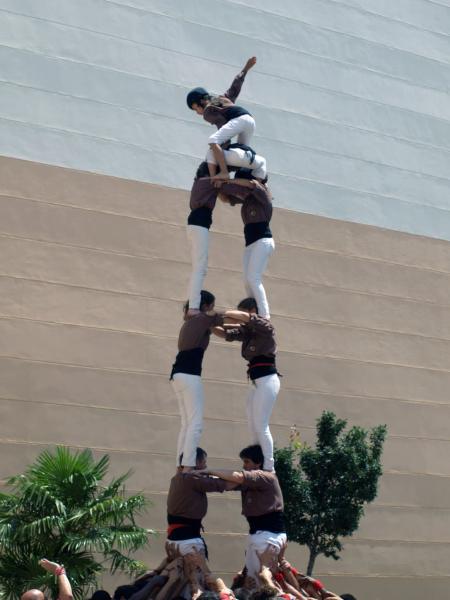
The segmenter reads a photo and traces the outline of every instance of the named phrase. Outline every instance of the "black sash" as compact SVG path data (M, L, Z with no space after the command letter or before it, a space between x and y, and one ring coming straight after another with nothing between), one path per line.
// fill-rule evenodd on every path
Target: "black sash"
M246 246L248 246L258 240L264 238L273 238L271 231L268 221L260 221L262 222L249 223L244 226L244 234L245 238Z
M275 362L275 357L261 355L251 359L248 365L247 375L252 381L265 376L273 374L278 374Z
M249 533L254 535L258 530L267 531L278 534L279 533L285 533L284 515L282 511L275 511L256 517L246 517L250 527Z
M192 210L188 217L188 221L187 221L189 225L195 225L210 229L212 222L212 211L208 206L203 206Z
M226 118L227 122L235 118L245 115L250 115L249 111L248 111L242 107L235 105L225 109L222 111L222 115Z
M202 371L202 360L205 352L203 348L195 348L190 350L178 352L175 362L172 367L170 378L172 380L175 373L182 373L200 376Z

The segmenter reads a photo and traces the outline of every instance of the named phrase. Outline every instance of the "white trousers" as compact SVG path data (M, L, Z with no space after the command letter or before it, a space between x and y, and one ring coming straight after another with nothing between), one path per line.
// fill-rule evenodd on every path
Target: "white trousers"
M187 235L191 250L191 273L188 290L189 307L193 309L200 309L200 294L203 287L203 283L207 272L208 262L209 232L207 228L195 225L187 225Z
M230 120L209 137L208 141L209 145L214 143L221 145L235 137L236 135L238 143L249 145L250 140L254 133L255 129L255 119L250 115L247 114Z
M274 253L275 245L273 238L262 238L245 247L243 258L243 267L244 283L247 294L256 300L258 308L258 314L265 318L270 318L270 312L266 294L262 281L262 277L270 257Z
M228 166L251 169L253 177L256 177L264 180L267 174L266 159L259 155L255 154L253 162L251 162L252 156L251 152L236 148L227 150L223 150L225 161ZM216 165L217 162L214 156L212 149L207 152L206 159L207 163Z
M270 417L280 389L280 381L278 375L272 374L257 379L252 382L247 398L246 408L248 427L252 444L260 444L264 457L263 470L274 470L273 445L273 440L269 426Z
M173 540L167 539L166 544L170 546L172 549L177 550L179 554L183 556L192 552L197 552L205 554L205 546L202 538L197 537L184 540Z
M195 467L196 463L196 449L199 445L203 424L204 391L201 376L182 373L174 373L172 381L172 385L178 401L181 419L181 426L178 438L177 447L176 466L178 467L180 454L183 453L182 466L188 466Z
M258 587L259 583L260 560L258 555L264 552L269 545L274 547L275 551L279 554L283 546L285 546L287 542L287 537L285 533L278 534L266 531L258 531L254 534L248 534L245 561L248 576L254 578Z

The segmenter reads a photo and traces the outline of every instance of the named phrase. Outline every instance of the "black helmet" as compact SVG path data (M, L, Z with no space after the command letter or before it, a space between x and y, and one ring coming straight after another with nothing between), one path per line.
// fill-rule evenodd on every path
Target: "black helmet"
M205 97L205 96L209 96L207 90L202 87L196 87L189 92L186 99L188 107L192 110L192 105L195 103L199 104L201 99Z
M196 172L195 179L200 178L209 177L209 172L208 163L204 160L199 166Z

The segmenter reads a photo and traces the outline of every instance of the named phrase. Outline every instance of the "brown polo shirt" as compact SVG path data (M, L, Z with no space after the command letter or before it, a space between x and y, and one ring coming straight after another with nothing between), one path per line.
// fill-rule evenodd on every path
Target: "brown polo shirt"
M226 341L242 341L242 346L241 353L244 359L250 362L254 357L261 356L275 357L277 348L274 328L271 321L252 313L248 322L241 325L237 328L227 330L226 335Z
M268 187L257 183L253 189L230 180L222 184L219 191L230 199L230 205L242 204L241 213L241 218L245 226L251 223L270 222L273 212L272 199L272 195Z
M169 515L200 520L204 518L207 512L208 503L207 498L207 493L214 492L223 493L226 488L226 481L220 479L209 477L200 477L192 475L188 473L177 473L171 480L167 501L167 511Z
M244 477L244 481L241 486L242 508L242 514L247 517L258 517L270 513L283 511L284 507L282 492L277 477L275 473L261 470L256 470L246 471L242 471Z
M191 190L190 199L190 209L195 210L202 207L206 207L212 211L215 206L219 189L213 186L209 177L204 178L199 178L195 180Z
M223 315L219 313L215 313L211 316L203 312L202 312L186 318L179 332L178 345L179 352L200 348L204 350L208 347L211 333L210 328L223 325Z

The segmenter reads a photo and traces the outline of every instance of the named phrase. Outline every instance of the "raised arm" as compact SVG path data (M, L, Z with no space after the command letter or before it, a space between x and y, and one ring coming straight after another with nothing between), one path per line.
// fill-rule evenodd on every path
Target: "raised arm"
M237 98L241 90L245 77L247 73L256 63L256 57L250 57L247 61L242 70L234 79L230 87L223 95L228 98L234 103Z

